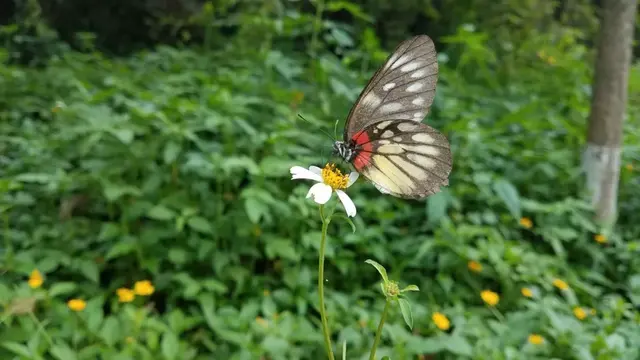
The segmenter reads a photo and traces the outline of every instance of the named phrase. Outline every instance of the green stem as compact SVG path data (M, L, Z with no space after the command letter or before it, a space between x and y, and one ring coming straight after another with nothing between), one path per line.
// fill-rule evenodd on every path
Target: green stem
M325 250L327 229L331 219L325 219L324 216L323 206L321 204L320 209L320 213L322 220L322 232L320 248L318 271L318 281L319 303L325 349L330 360L334 360L334 355L332 349L330 334L324 303L324 270Z
M378 345L379 345L382 333L383 326L387 316L390 305L391 302L389 298L387 298L383 312L377 329L375 338L370 354L369 360L375 360L375 356Z
M322 15L324 10L325 4L324 0L316 0L316 12L314 22L313 31L311 39L310 48L312 57L315 58L318 45L318 36L321 30L322 20Z

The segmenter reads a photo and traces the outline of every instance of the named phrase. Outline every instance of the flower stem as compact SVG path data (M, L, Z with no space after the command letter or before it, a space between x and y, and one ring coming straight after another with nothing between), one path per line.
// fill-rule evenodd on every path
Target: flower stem
M321 204L320 209L320 213L322 220L322 231L320 249L318 271L318 283L319 303L325 349L330 360L334 360L334 355L332 349L330 334L324 303L324 270L325 250L327 230L331 219L326 219L324 216L323 206Z
M379 344L382 332L383 327L387 316L391 301L388 297L386 300L384 309L377 329L375 338L370 354L369 360L375 360L375 356L377 348Z

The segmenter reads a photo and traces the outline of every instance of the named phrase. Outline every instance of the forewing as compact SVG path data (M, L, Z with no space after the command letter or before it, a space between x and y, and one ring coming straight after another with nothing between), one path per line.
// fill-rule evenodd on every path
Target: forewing
M362 92L348 115L344 131L344 140L349 139L357 132L371 124L382 120L397 119L411 120L420 122L427 114L434 99L438 73L438 66L435 48L432 40L427 35L420 35L403 42L393 52L382 67L376 72Z
M440 192L440 187L448 185L448 178L452 168L452 157L448 140L443 134L428 125L410 120L389 120L372 124L365 130L370 140L368 144L362 144L354 162L359 164L359 172L376 185L381 192L390 194L396 197L418 199Z

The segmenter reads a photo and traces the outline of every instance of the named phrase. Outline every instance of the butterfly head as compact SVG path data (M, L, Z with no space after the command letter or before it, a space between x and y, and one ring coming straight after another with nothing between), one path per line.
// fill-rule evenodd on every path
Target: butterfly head
M355 150L352 144L347 143L343 141L336 141L333 145L333 150L334 154L339 156L348 162L351 162L355 154Z

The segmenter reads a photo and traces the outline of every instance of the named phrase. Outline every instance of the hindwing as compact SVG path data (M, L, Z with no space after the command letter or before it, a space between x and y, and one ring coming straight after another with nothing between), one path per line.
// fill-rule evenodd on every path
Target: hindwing
M351 138L356 154L352 162L357 171L373 182L380 191L397 197L418 199L440 192L440 187L448 185L448 178L452 168L452 157L449 143L446 137L435 129L423 123L410 120L385 120L371 124Z

